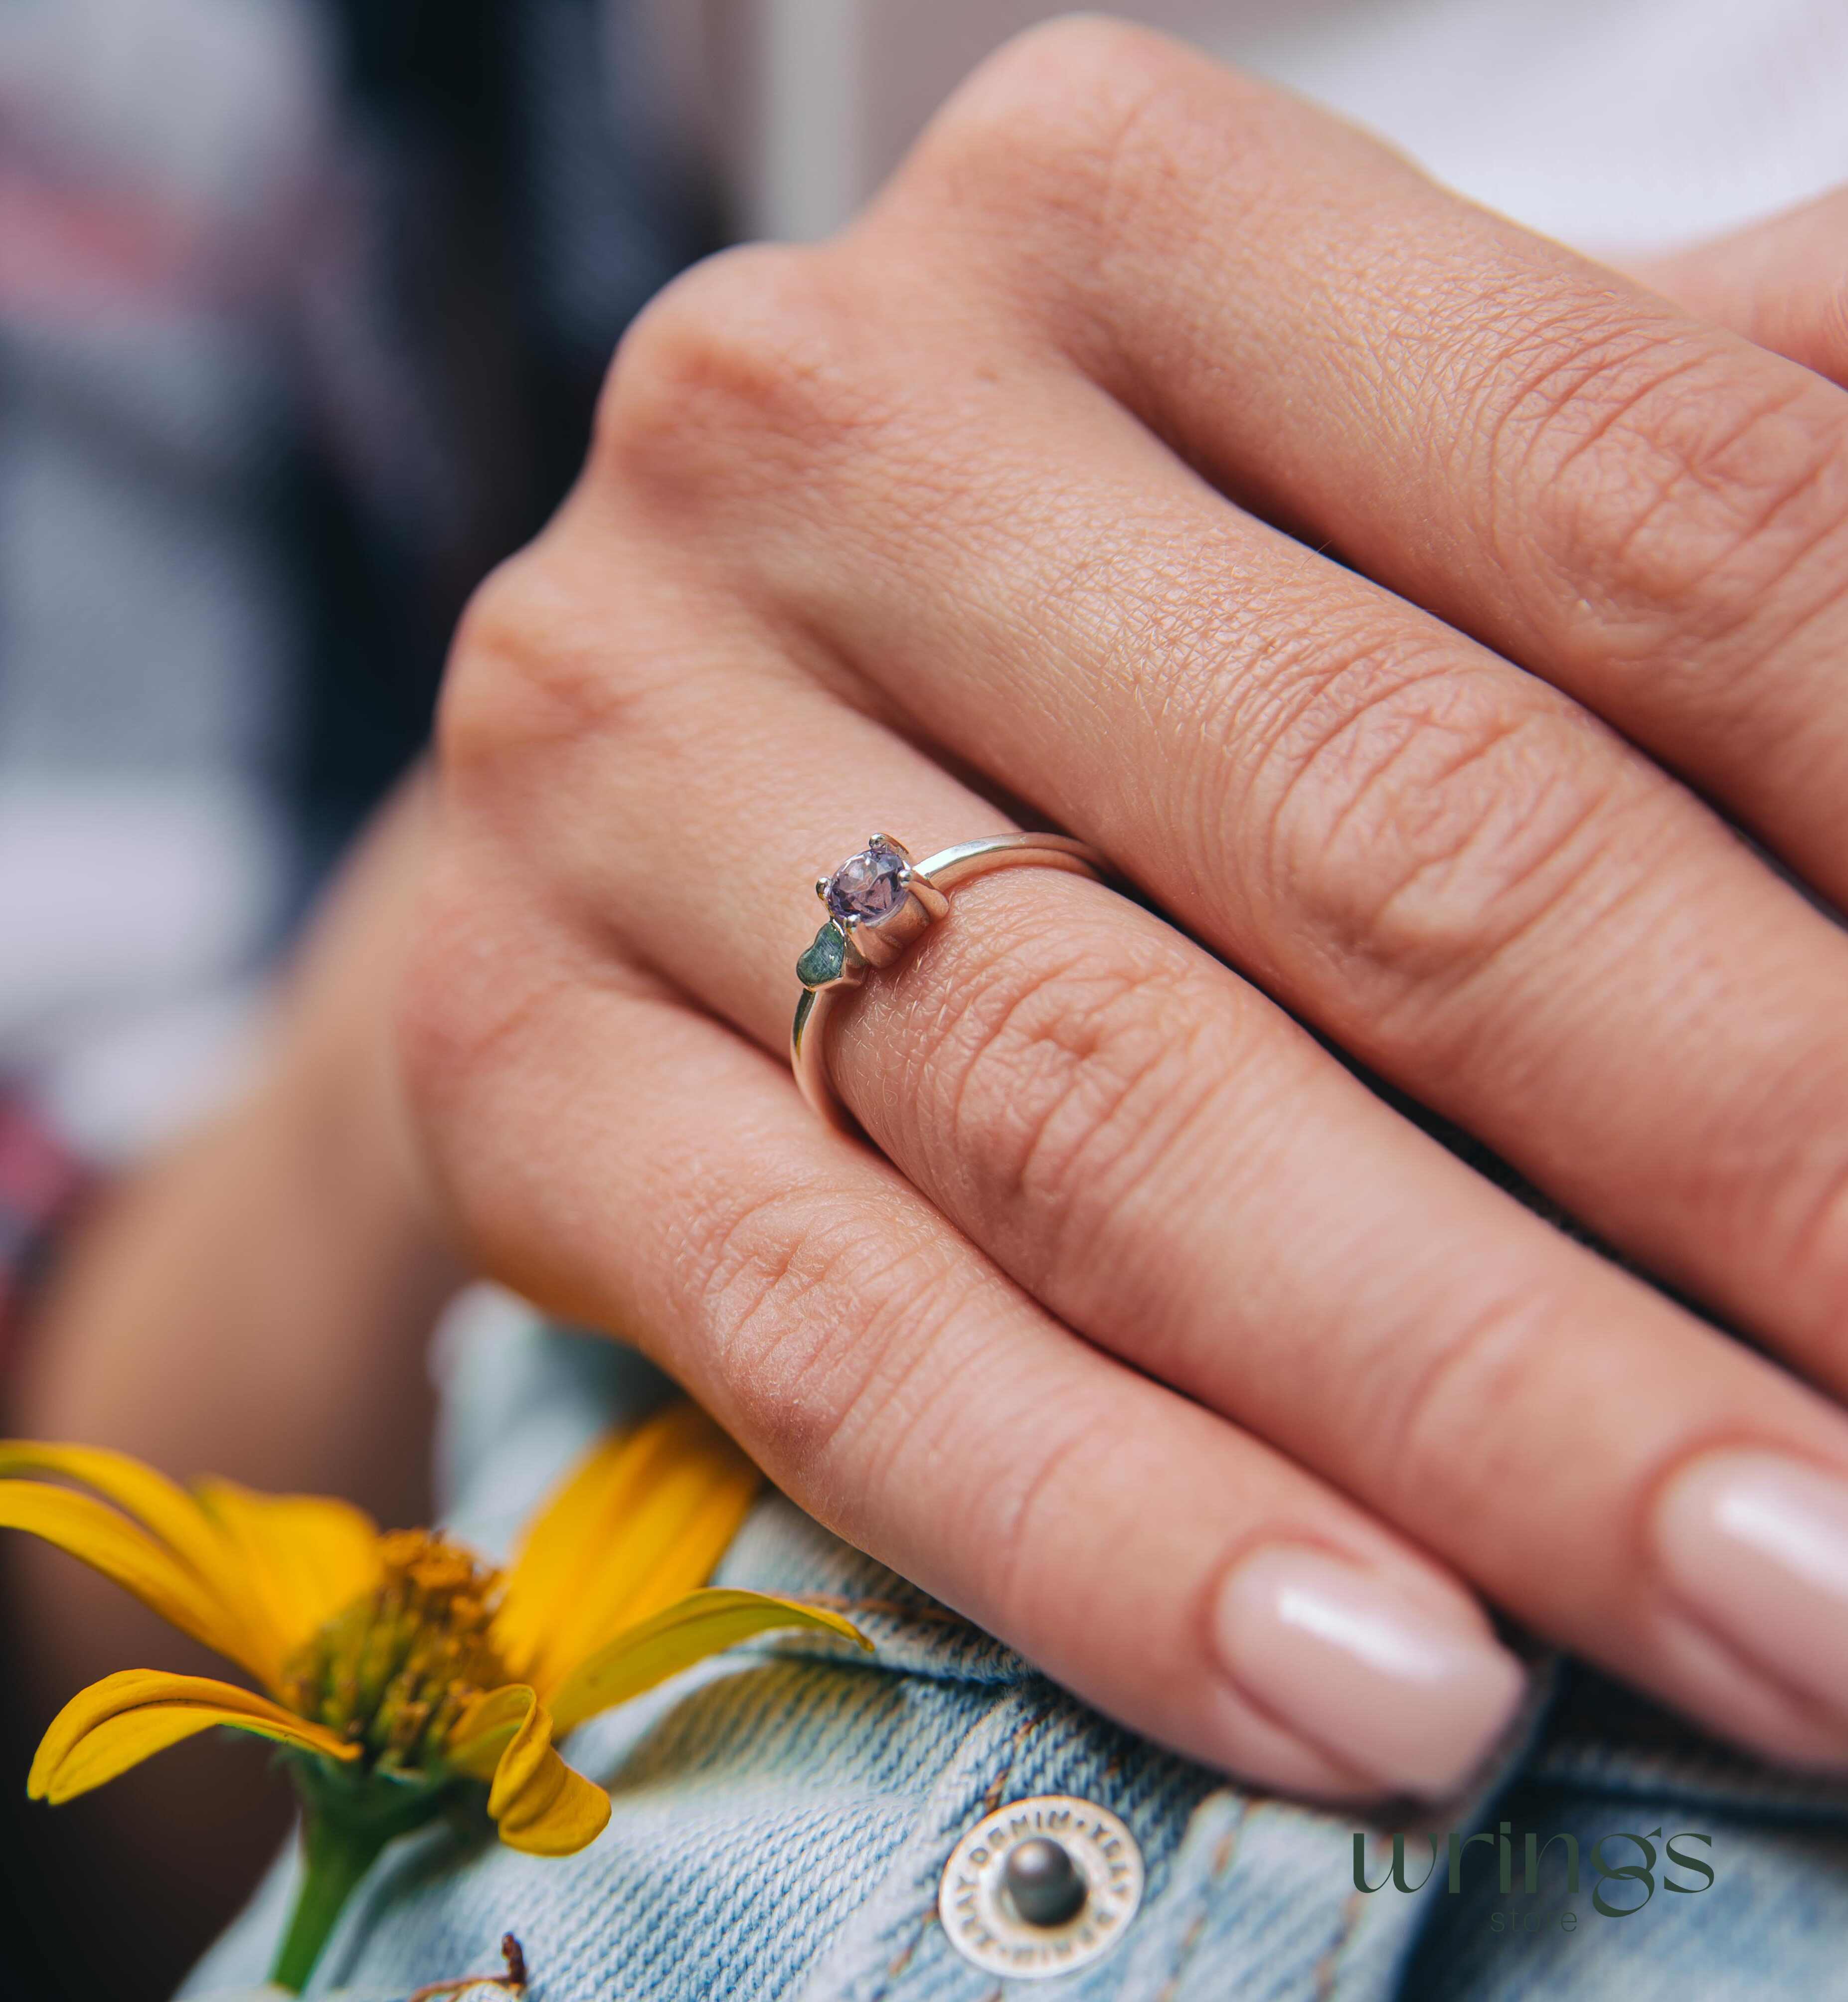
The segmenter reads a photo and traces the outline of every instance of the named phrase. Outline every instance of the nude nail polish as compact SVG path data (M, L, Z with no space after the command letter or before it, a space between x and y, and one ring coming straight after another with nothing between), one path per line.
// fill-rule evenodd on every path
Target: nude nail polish
M1248 1557L1227 1576L1214 1610L1214 1641L1225 1671L1249 1698L1319 1748L1388 1790L1440 1799L1466 1781L1510 1721L1524 1689L1524 1672L1467 1605L1459 1603L1454 1619L1349 1562L1307 1547L1272 1546Z
M1848 1483L1803 1460L1759 1450L1731 1449L1707 1453L1691 1463L1666 1484L1653 1516L1655 1544L1669 1588L1696 1616L1757 1665L1848 1718Z

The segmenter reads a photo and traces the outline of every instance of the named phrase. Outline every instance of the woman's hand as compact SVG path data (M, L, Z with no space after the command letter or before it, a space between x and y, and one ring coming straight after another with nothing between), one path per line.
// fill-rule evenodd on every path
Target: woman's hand
M1826 1395L1848 1388L1848 939L1736 838L1716 806L1825 898L1848 899L1848 394L1441 191L1384 148L1310 108L1145 34L1086 21L1035 32L978 73L866 218L827 246L733 253L670 288L623 344L583 483L545 536L483 588L459 638L445 706L439 867L405 1014L413 1086L447 1189L480 1256L540 1302L639 1341L705 1400L797 1499L1130 1725L1264 1783L1328 1795L1452 1788L1506 1721L1519 1682L1471 1591L1754 1748L1797 1763L1848 1767L1848 1421ZM801 1105L781 1059L815 877L881 828L921 855L1023 818L1051 820L1097 845L1180 929L1090 883L1022 870L959 891L952 918L842 1012L835 1075L886 1160L830 1132ZM1292 1014L1482 1139L1627 1254L1751 1330L1781 1363L1751 1353L1527 1213L1357 1083Z

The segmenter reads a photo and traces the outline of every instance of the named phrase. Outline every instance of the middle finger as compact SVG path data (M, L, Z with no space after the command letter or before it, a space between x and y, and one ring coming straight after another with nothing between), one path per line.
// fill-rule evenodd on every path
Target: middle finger
M1845 1387L1848 1162L1848 940L1756 860L1707 807L1556 689L1223 500L1108 396L1057 357L1023 346L951 285L868 285L852 244L819 255L730 260L666 298L619 366L606 415L629 477L657 516L679 507L757 593L825 637L842 688L1102 849L1207 943L1386 1076L1486 1141L1609 1240Z
M1848 1758L1843 1593L1804 1568L1816 1536L1848 1541L1848 1421L1787 1379L1549 1229L1383 1107L1263 997L1168 927L1102 890L1047 871L1020 871L958 891L951 918L846 1011L835 1072L854 1110L919 1188L1013 1275L1081 1332L1267 1438L1416 1538L1534 1624L1766 1750L1808 1762ZM786 1031L790 950L818 913L802 888L878 818L920 852L1006 826L992 809L874 722L842 707L792 668L789 648L648 537L580 496L523 569L546 580L544 619L514 615L508 631L570 627L548 677L591 675L601 694L547 750L546 786L595 808L547 820L550 875L678 985L776 1047ZM492 599L462 655L493 643ZM1766 1520L1783 1524L1784 1547L1763 1549Z

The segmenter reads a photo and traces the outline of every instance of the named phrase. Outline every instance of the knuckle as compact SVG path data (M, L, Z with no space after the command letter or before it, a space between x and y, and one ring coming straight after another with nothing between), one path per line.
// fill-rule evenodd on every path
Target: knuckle
M1825 1148L1809 1137L1805 1143L1773 1149L1769 1173L1763 1155L1738 1163L1728 1174L1703 1177L1708 1185L1695 1192L1712 1212L1712 1242L1735 1247L1740 1265L1763 1261L1768 1283L1787 1296L1790 1324L1814 1344L1823 1374L1838 1384L1848 1376L1848 1161L1832 1143ZM1742 1303L1738 1311L1748 1326L1763 1311L1759 1299ZM1834 1095L1810 1081L1822 1103Z
M724 649L713 638L724 629L725 601L709 595L707 633L692 642L679 625L645 626L640 594L622 583L638 574L634 557L561 518L534 544L502 563L475 591L458 628L438 703L435 732L436 755L451 789L474 800L500 792L523 812L530 806L530 773L541 763L554 790L573 769L594 768L596 785L640 757L685 757L706 717L711 688L724 680ZM654 644L639 641L647 629Z
M947 1149L947 1167L958 1179L978 1178L980 1209L1011 1241L1006 1264L1034 1288L1055 1273L1074 1276L1086 1252L1108 1236L1111 1216L1146 1179L1150 1164L1174 1142L1203 1099L1202 1079L1222 1076L1236 1056L1201 1045L1226 1034L1225 1010L1201 994L1170 943L1084 930L1019 943L995 927L981 962L959 968L919 1032L901 1038L915 1065L912 1102L921 1108L929 1143Z
M659 295L626 334L604 387L586 480L543 533L478 586L458 627L438 713L437 750L446 769L464 776L505 765L537 746L553 755L591 735L614 742L688 706L683 698L706 654L704 642L689 648L683 624L656 620L651 645L635 642L661 563L697 546L689 531L711 528L715 511L734 501L763 528L767 499L786 503L791 482L829 441L860 438L876 409L875 371L863 362L868 341L840 295L837 261L811 246L749 246L707 261ZM734 574L708 592L709 605L736 610L741 578ZM740 545L728 545L721 562L741 572Z
M982 63L940 111L913 157L911 172L987 218L1004 216L1013 235L1032 220L1056 225L1075 220L1088 239L1126 190L1152 189L1170 176L1167 150L1184 121L1162 116L1194 61L1167 39L1138 26L1097 16L1072 15L1039 24L1016 36Z
M1488 478L1500 493L1520 489L1522 548L1501 551L1518 575L1538 546L1552 565L1564 567L1601 621L1615 620L1652 671L1665 666L1656 650L1665 630L1723 640L1749 622L1822 544L1836 553L1811 565L1825 588L1839 589L1848 545L1848 427L1820 382L1768 363L1749 367L1715 337L1654 328L1606 316L1570 315L1495 358L1503 386L1489 425ZM1536 512L1543 533L1536 545L1530 528ZM1515 521L1512 511L1498 507L1494 519Z
M940 1334L968 1300L967 1279L947 1240L887 1210L849 1205L829 1193L798 1188L745 1196L714 1187L690 1202L676 1262L706 1345L742 1414L745 1432L773 1477L798 1479L807 1495L825 1491L855 1437L880 1430L896 1404L915 1404L908 1387L928 1366Z
M1377 1006L1414 989L1428 1000L1432 983L1464 981L1557 907L1601 845L1603 825L1614 809L1623 769L1596 726L1566 705L1525 689L1498 670L1362 652L1326 666L1275 728L1259 757L1248 797L1262 822L1257 852L1267 899L1281 908L1307 906L1320 930L1356 972L1371 971L1381 982Z
M1019 1630L1031 1631L1043 1622L1051 1629L1067 1624L1086 1588L1057 1562L1058 1553L1069 1544L1072 1493L1090 1472L1121 1462L1124 1450L1121 1412L1087 1398L1043 1399L1030 1435L1020 1441L982 1491L979 1536L996 1569L988 1592L990 1604L1008 1609Z
M829 246L751 244L718 253L675 280L650 302L624 335L599 398L593 438L592 477L638 485L654 507L678 500L701 504L739 482L787 475L790 452L806 454L860 431L880 407L873 371L867 367L866 304L851 298L848 261Z
M435 752L446 774L465 784L485 769L494 769L535 741L548 741L581 722L588 692L583 677L565 671L580 650L571 641L583 622L584 609L536 544L501 563L473 591L458 626L439 700L435 726Z
M1546 1427L1510 1428L1508 1414L1542 1411L1558 1406L1558 1329L1573 1324L1556 1303L1530 1292L1491 1298L1428 1346L1395 1342L1383 1348L1376 1361L1368 1442L1373 1477L1448 1512L1496 1507L1528 1438L1551 1436Z

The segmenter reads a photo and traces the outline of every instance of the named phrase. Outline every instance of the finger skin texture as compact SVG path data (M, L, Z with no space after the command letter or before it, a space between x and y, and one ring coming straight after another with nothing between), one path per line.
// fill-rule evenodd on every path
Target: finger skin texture
M1848 939L1750 853L1713 813L1564 696L1402 601L1224 504L1118 408L1057 360L1025 361L1005 341L985 385L963 363L983 339L982 314L943 283L908 290L858 240L834 256L758 252L720 261L664 300L624 348L605 402L601 463L640 522L727 552L749 595L796 609L799 632L833 642L814 673L1096 843L1200 937L1370 1065L1484 1139L1608 1239L1839 1386L1848 1383L1848 1046L1836 1027L1848 1003ZM590 582L606 534L626 529L604 504L560 523L560 562Z
M1839 385L1848 385L1848 190L1837 189L1800 207L1673 255L1634 265L1633 275L1696 316L1731 329L1742 337L1801 364Z
M1848 1470L1848 1425L1811 1396L1526 1215L1383 1107L1262 997L1167 926L1094 884L1023 869L958 890L950 919L847 1007L835 1046L835 1076L865 1127L946 1216L1069 1326L1284 1449L1532 1622L1765 1750L1811 1764L1840 1761L1848 1716L1761 1673L1665 1588L1648 1540L1654 1491L1677 1467L1717 1442L1749 1442ZM595 511L568 517L481 602L465 634L445 715L452 810L469 843L464 939L554 898L576 911L585 980L613 926L661 979L777 1048L794 992L786 968L818 911L807 884L883 824L922 853L1006 823L910 746L777 662L751 616L684 620L688 595L657 548L619 575ZM598 1326L636 1325L595 1292L557 1296L556 1278L507 1265L523 1238L557 1243L552 1212L588 1184L584 1138L558 1152L525 1139L496 1140L541 1205L524 1224L478 1205L476 1224L512 1282ZM545 968L544 934L525 948L449 943L425 980L438 1019L469 1012L452 972L458 957ZM754 1449L796 1379L725 1341L730 1396L771 1397L741 1435ZM612 1039L554 1026L548 1036L589 1090ZM515 888L492 889L496 821L512 837ZM710 1203L706 1183L665 1164L657 1171L696 1209ZM475 1106L445 1123L493 1133L514 1118ZM737 1143L730 1116L710 1124L712 1159ZM528 817L537 797L581 799L582 810ZM1005 1595L971 1610L1010 1634ZM916 1550L868 1544L916 1576ZM452 1052L437 1069L465 1083L472 1065ZM590 619L599 591L621 614Z
M885 1164L815 1121L774 1063L634 971L558 981L546 973L552 945L499 916L488 869L465 866L447 881L452 915L429 939L443 994L412 982L406 1039L435 1128L496 1133L502 1145L458 1150L450 1187L459 1213L495 1270L559 1312L635 1340L713 1410L786 1491L831 1526L958 1606L1111 1714L1179 1749L1267 1784L1329 1799L1450 1791L1466 1779L1511 1717L1523 1679L1466 1592L1280 1456L1079 1342L995 1271ZM1370 1609L1374 1629L1314 1648L1324 1686L1304 1696L1303 1645L1264 1638L1279 1616L1243 1578L1309 1565L1323 1600ZM1358 1684L1388 1714L1357 1737L1348 1709ZM483 1039L465 1053L455 1041L463 1020Z
M1822 698L1843 398L1827 383L1444 195L1359 134L1150 37L1090 22L1030 35L978 75L871 215L835 245L730 254L671 288L624 341L581 487L544 537L479 593L459 640L441 716L445 838L404 1015L408 1068L449 1199L486 1266L552 1310L636 1339L704 1400L800 1502L1137 1728L1271 1783L1320 1794L1454 1788L1510 1712L1518 1678L1456 1581L1758 1750L1806 1766L1848 1767L1848 1672L1834 1663L1848 1423L1832 1405L1518 1209L1369 1093L1286 1014L1280 1000L1499 1145L1613 1234L1756 1320L1817 1375L1848 1379L1848 1055L1836 1047L1848 950L1822 919L1613 728L1697 778L1827 888L1848 819L1848 727ZM1018 823L1048 817L1098 842L1185 930L1091 883L1024 870L970 884L915 950L839 1011L833 1074L885 1162L807 1119L780 1062L814 879L879 830L929 851Z
M1848 615L1848 397L1811 372L1668 307L1656 295L1445 193L1379 143L1302 102L1145 31L1086 19L1023 36L951 100L891 196L1040 332L1233 491L1550 679L1717 794L1836 902L1848 901L1848 715L1833 698Z

